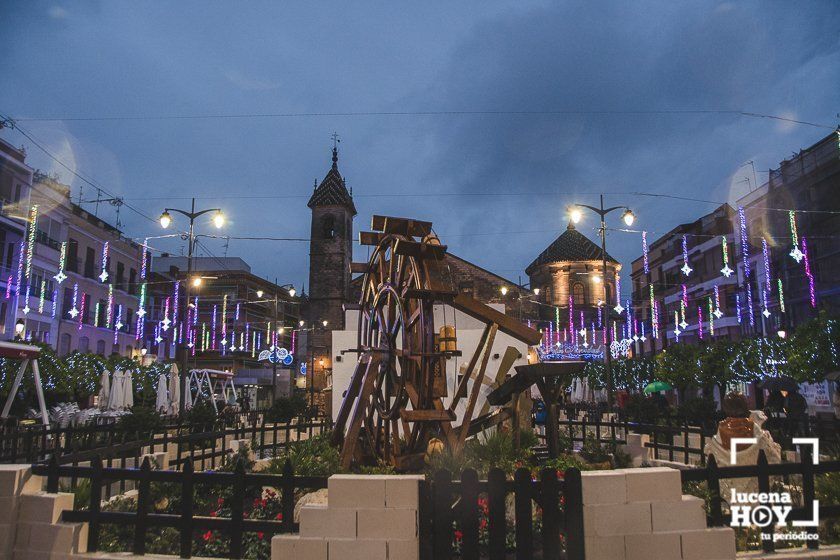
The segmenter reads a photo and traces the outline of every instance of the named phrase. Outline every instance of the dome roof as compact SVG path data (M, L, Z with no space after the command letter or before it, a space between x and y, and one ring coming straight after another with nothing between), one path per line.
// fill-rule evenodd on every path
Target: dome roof
M600 247L575 229L574 225L570 222L566 230L554 241L527 267L525 272L530 276L541 265L554 262L569 261L601 261L603 253ZM607 261L618 265L617 260L607 254Z

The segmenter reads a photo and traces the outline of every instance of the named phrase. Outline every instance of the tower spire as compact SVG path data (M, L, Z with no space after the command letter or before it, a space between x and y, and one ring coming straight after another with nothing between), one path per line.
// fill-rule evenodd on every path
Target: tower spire
M333 141L332 158L332 168L337 171L338 152L337 148L337 144L340 143L340 138L337 132L333 132L331 136Z

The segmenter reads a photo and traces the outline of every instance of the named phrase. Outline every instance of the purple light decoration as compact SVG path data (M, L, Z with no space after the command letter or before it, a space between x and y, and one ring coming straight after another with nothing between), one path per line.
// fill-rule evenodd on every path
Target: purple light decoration
M621 289L620 274L616 273L615 277L616 281L616 305L620 305ZM606 305L609 302L605 302Z
M747 288L747 302L749 321L750 326L753 327L755 326L755 318L753 304L753 299L751 287L751 283L747 283L746 290Z
M698 312L698 335L700 340L703 340L704 336L703 329L703 321L702 306L698 306L697 308Z
M742 321L742 311L740 293L736 293L736 311L737 321L740 325Z
M762 244L763 260L765 279L766 291L770 292L771 288L771 279L770 266L769 251L767 242L766 238L762 238Z
M197 295L194 299L194 309L193 314L192 323L194 327L197 327L197 321L199 310L199 299Z
M54 318L56 317L57 308L58 294L58 289L56 288L53 292L53 296L51 313L51 317Z
M217 312L217 304L214 304L212 309L211 330L211 350L216 350L216 334Z
M235 321L239 321L240 315L240 304L238 301L235 308L235 318L234 316Z
M632 314L631 303L629 299L626 302L627 305L626 328L628 336L625 338L630 338L632 335L631 331L632 319Z
M16 278L16 282L15 291L16 297L20 295L22 281L24 262L24 258L25 244L22 240L19 245L19 255L17 271Z
M646 235L646 231L642 231L643 260L643 268L645 274L649 274L648 246L647 241Z
M806 237L801 237L802 250L804 257L805 270L809 283L809 294L811 307L816 309L816 298L814 277L811 270L809 253L808 251Z
M180 282L175 280L174 285L174 290L173 299L174 305L172 313L172 322L177 324L179 316L179 305L180 297L179 299L180 291ZM179 344L180 342L180 336L179 338Z
M569 327L570 329L574 329L574 307L573 298L570 294L569 299Z
M158 340L162 338L160 335L160 324L156 322L154 332L155 336L153 340L154 340L156 346L158 346L159 345Z
M603 328L603 324L602 320L603 316L602 306L597 307L597 324L599 328Z
M80 308L80 312L78 315L78 330L81 330L83 325L83 319L85 315L86 307L87 294L83 293L82 292Z
M592 322L591 323L591 338L593 346L596 345L596 332L595 325L594 321Z
M148 238L146 238L143 243L142 248L141 262L140 277L141 280L145 280L147 272L147 264L148 242Z
M13 277L11 275L8 277L6 289L5 296L6 299L10 299L12 284Z
M688 306L688 302L687 287L685 284L682 284L682 301L684 306L686 307Z
M580 331L585 331L585 324L584 317L584 313L581 309L580 314Z
M740 205L738 209L740 228L743 269L744 267L745 282L749 277L751 272L749 258L749 243L747 233L747 226L744 208Z
M262 342L261 337L262 333L263 332L259 331L255 333L257 338L256 346L255 350L260 350L262 347Z

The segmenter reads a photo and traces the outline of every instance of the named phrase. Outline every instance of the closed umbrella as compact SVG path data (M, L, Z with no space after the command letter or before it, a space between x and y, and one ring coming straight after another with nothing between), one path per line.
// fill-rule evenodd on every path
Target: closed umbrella
M128 370L124 373L123 390L123 399L122 406L129 409L134 406L133 386L132 379L132 374L130 370Z
M170 403L170 414L177 414L179 411L181 394L180 389L179 367L173 362L170 369L169 385Z
M166 374L162 373L159 376L157 386L155 410L164 414L168 411L169 405Z
M191 409L193 405L193 400L191 390L191 384L188 384L185 389L185 392L183 396L184 402L184 409L187 410Z
M98 394L99 398L99 407L102 409L107 409L110 395L110 372L104 369L100 381L100 390Z
M122 402L124 390L123 389L124 375L122 371L116 370L113 375L110 390L110 394L108 402L108 410L117 410L121 409L123 405Z

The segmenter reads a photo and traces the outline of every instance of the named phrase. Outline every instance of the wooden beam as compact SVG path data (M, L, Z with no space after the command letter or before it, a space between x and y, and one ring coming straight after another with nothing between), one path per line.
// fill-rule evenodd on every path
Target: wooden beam
M432 232L432 222L417 220L407 218L373 215L371 223L371 229L381 232L398 234L406 236L419 237L424 237Z
M445 257L447 246L434 244L411 241L403 239L398 239L393 252L398 255L410 256L418 259L441 260Z
M350 270L351 274L361 273L363 274L368 272L370 266L368 262L350 262Z
M469 295L461 293L454 298L452 303L453 307L474 318L487 323L495 323L501 331L518 340L532 346L538 344L542 338L541 333L514 319L480 302Z
M384 239L385 234L376 232L372 232L361 231L359 234L359 241L361 245L372 246L380 245L379 244L383 237Z
M470 425L484 377L495 337L498 328L496 324L491 324L490 329L481 364L473 381L472 391L468 400L466 410L459 429L457 445L454 447L456 453L461 451L468 433Z
M424 422L453 421L456 419L456 415L452 412L448 410L410 410L404 409L400 411L400 417L408 422Z
M374 389L379 361L378 356L372 356L364 369L364 380L353 407L352 419L345 435L340 457L340 463L343 469L349 469L356 452L359 436L363 421L366 415L367 402L371 395Z

